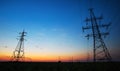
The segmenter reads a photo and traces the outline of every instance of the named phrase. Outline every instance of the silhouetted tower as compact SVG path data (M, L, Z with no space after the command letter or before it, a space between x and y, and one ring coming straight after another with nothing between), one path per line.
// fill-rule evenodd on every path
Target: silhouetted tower
M87 52L87 62L89 62L89 52Z
M98 20L99 22L102 18L103 20L102 16L100 17L96 17L94 13L92 7L90 10L89 8L90 14L90 18L86 18L85 22L86 20L86 27L82 27L84 33L84 30L91 29L92 29L92 34L88 34L84 37L87 37L89 40L89 37L93 37L93 60L94 62L99 61L103 61L101 60L106 61L110 61L112 59L106 46L103 40L102 36L104 36L104 37L110 34L108 33L110 32L100 32L100 28L103 27L109 28L107 27L109 27L111 23L107 24L98 24ZM88 23L91 23L91 26L88 26Z
M58 60L59 64L61 61L61 57L59 55Z
M17 46L13 52L12 61L24 61L24 36L27 36L25 35L26 33L25 31L24 33L24 29L23 32L19 33L20 34L21 34L19 41L17 45Z

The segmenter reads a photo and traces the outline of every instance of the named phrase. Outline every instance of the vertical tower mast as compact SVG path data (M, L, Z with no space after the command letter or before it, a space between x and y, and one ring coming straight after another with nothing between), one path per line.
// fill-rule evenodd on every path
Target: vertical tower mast
M109 28L108 27L110 26L110 22L109 24L100 24L102 25L98 24L98 22L97 21L102 19L102 17L97 17L95 16L92 8L90 10L89 8L90 14L90 18L88 18L85 20L88 24L89 21L91 24L91 26L87 26L82 28L83 30L83 31L87 29L92 29L92 34L87 34L86 36L89 40L89 37L93 37L93 61L95 62L100 60L109 61L112 59L106 46L103 40L102 36L110 35L109 34L109 32L100 32L100 28L103 27Z
M24 59L24 36L27 36L25 35L26 33L25 31L24 33L24 29L23 32L20 33L21 35L18 43L16 48L13 52L12 61L23 61Z

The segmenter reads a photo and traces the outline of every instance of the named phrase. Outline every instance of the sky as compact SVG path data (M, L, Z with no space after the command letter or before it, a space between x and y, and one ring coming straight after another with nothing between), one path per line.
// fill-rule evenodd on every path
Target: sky
M104 39L104 40L109 50L112 57L113 61L120 61L120 54L119 56L120 47L119 49L120 44L120 40L119 35L120 35L119 31L120 23L119 25L120 16L119 11L120 13L120 1L118 0L67 0L0 0L0 61L5 60L9 60L9 59L12 55L17 45L20 34L18 33L24 30L27 32L27 33L25 37L24 48L25 52L25 56L28 60L37 61L58 61L59 59L62 61L72 61L70 60L77 61L86 61L89 53L90 61L92 58L92 52L93 46L92 39L91 37L89 41L84 37L87 33L91 33L91 30L87 31L83 33L82 29L83 28L81 27L86 25L85 21L86 17L89 17L89 13L88 9L90 8L94 8L94 12L97 17L102 15L104 19L100 22L104 24L111 22L112 23L110 27L107 31L111 34Z

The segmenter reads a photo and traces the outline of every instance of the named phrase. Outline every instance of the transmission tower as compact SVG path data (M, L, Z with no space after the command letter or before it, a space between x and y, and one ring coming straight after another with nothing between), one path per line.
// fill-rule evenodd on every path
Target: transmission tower
M23 31L25 30L22 31L24 32L18 33L21 35L18 43L17 46L13 52L13 55L11 61L24 61L24 36L27 36L25 34L27 33Z
M87 37L89 40L89 37L93 37L93 60L94 62L99 61L110 61L112 59L106 46L104 41L102 37L102 36L106 37L105 36L109 35L109 32L102 32L101 33L100 28L104 27L102 28L108 28L109 27L111 23L107 24L98 24L98 21L101 21L103 19L101 15L101 17L96 17L94 13L92 7L90 10L89 8L90 14L90 18L86 18L85 22L86 20L86 26L84 27L82 27L84 33L84 30L91 29L92 29L92 34L88 34L84 37ZM91 23L89 26L88 23Z

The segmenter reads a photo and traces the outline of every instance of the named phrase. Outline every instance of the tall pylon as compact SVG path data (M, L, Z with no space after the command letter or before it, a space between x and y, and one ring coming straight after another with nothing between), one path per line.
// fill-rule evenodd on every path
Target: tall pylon
M13 55L11 61L18 61L16 62L20 61L24 61L24 36L27 36L25 35L26 33L23 29L23 32L19 33L21 35L18 43L17 46L13 52Z
M109 27L111 23L107 24L99 24L98 21L101 21L103 19L101 15L101 17L96 17L93 11L93 8L91 8L89 9L90 13L90 18L86 18L85 22L86 20L86 26L84 27L82 27L84 33L84 30L91 29L92 29L92 34L88 34L84 37L87 37L89 40L89 37L93 37L93 60L94 62L99 61L111 61L112 57L111 57L109 52L104 41L102 36L104 36L104 37L110 34L108 33L110 32L101 32L100 29L101 27L108 28ZM88 27L88 23L92 23L89 25Z

